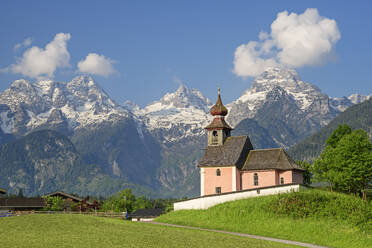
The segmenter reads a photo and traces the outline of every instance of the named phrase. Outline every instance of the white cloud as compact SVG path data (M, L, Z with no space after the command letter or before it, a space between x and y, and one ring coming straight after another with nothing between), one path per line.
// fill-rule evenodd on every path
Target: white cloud
M30 38L26 38L22 43L18 43L15 45L13 50L15 51L23 47L27 47L31 45L32 41L32 38L28 37Z
M90 53L86 56L85 60L78 62L78 70L83 73L93 74L96 75L100 75L106 77L112 74L117 73L113 66L114 61L109 58L106 58L104 55L100 55L95 53Z
M59 67L65 67L69 66L70 53L67 50L67 42L72 36L68 33L58 33L50 43L48 43L44 49L34 46L30 48L25 51L22 57L16 59L16 63L11 65L1 71L9 71L16 74L17 73L33 78L38 78L53 77L55 70ZM26 42L27 38L22 44L30 44L31 40Z
M259 35L260 42L250 41L246 44L241 45L235 50L234 67L234 73L241 77L256 76L263 72L267 67L279 65L295 68L306 66L313 66L328 62L335 45L341 36L336 21L325 17L320 16L317 9L307 9L303 14L289 13L286 11L278 13L277 17L271 25L271 32L267 33L262 30Z

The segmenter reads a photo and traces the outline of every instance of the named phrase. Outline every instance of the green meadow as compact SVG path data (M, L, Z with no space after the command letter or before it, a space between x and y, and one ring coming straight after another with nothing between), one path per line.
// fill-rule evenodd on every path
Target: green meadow
M303 192L261 197L247 199L224 203L205 210L183 210L177 211L158 217L156 221L175 224L231 231L297 241L332 247L359 248L372 247L372 206L371 201L365 203L358 197L348 195L317 190L310 190Z
M118 219L81 215L61 214L47 215L35 214L33 215L17 216L0 218L0 247L111 247L207 247L231 247L270 248L293 247L288 245L277 243L224 234L205 231L193 230L155 225L151 224L126 221Z

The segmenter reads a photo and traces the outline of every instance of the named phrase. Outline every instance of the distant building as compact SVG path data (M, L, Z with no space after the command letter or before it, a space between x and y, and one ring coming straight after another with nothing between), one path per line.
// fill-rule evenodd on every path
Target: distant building
M66 203L75 203L79 205L79 210L84 211L91 209L97 210L99 207L99 203L98 205L97 201L91 202L88 201L88 197L84 199L61 191L55 191L57 192L50 193L45 195L45 197L60 197L65 200ZM66 210L70 210L72 209L68 209Z
M146 208L144 209L139 209L132 213L130 213L128 217L131 218L132 221L151 221L155 218L159 216L164 213L164 209L158 208Z
M0 198L0 210L11 210L16 211L35 210L39 210L45 207L46 205L45 200L42 198L33 198L16 197L12 198Z
M287 184L303 184L303 169L294 162L286 153L282 148L264 149L260 149L254 150L252 145L248 136L231 136L231 128L224 119L228 112L227 108L223 105L220 94L220 90L218 90L218 96L216 104L210 110L211 115L215 118L206 128L208 135L208 143L204 155L198 165L200 169L201 196L214 194L218 194L256 188Z

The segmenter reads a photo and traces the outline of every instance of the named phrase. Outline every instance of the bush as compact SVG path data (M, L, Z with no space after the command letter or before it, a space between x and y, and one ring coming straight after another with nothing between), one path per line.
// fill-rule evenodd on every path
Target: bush
M306 218L310 217L317 218L330 218L348 220L351 224L365 228L372 229L372 205L371 201L364 202L361 198L342 194L325 192L317 190L311 190L313 191L301 192L294 192L287 194L280 194L273 198L272 202L268 206L269 210L275 212L276 214L290 216L294 218Z
M44 210L53 211L61 211L65 210L66 204L65 200L62 197L58 196L54 196L52 197L45 197L46 202L46 206L44 209Z

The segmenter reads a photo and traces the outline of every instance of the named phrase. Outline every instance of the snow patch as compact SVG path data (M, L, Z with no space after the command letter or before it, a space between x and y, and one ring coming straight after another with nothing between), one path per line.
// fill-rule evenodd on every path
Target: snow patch
M13 118L9 118L8 115L9 111L5 111L7 112L1 112L0 114L1 124L1 128L4 133L11 134L14 127L14 120Z

